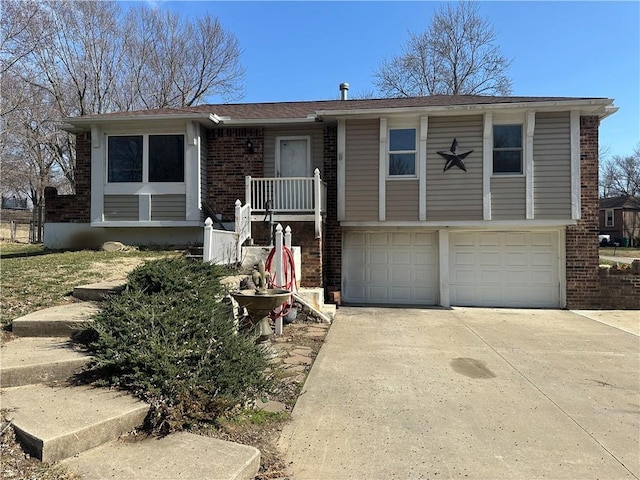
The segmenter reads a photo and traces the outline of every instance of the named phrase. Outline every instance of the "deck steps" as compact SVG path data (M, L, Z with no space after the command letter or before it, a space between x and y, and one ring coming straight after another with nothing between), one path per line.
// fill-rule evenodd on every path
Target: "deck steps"
M99 306L94 302L79 302L66 305L52 307L25 315L21 317L14 319L12 323L12 333L17 336L24 337L70 337L79 329L81 329L90 321L91 317L99 311Z
M42 384L7 388L2 391L3 408L7 409L7 419L12 421L17 437L32 455L44 462L55 462L117 439L123 434L141 426L149 410L149 405L127 394L114 390L84 386L62 386L54 387Z
M61 462L84 479L126 480L170 479L193 480L215 479L234 480L248 480L254 478L260 467L260 452L256 448L184 432L160 438L152 437L142 440L130 442L120 441L112 442Z
M118 294L126 288L126 280L122 279L112 281L95 283L77 286L73 290L73 297L80 300L87 301L101 301L111 295Z
M89 363L91 357L82 351L67 338L55 337L20 337L6 343L0 348L0 354L2 358L2 364L0 368L0 387L5 388L40 383L62 382L67 380Z
M127 281L121 281L78 286L74 290L74 296L86 301L46 309L15 319L11 326L16 338L8 340L1 348L0 397L6 419L12 423L18 439L29 453L45 462L62 462L81 479L91 480L100 479L201 479L248 480L257 476L260 466L260 452L252 447L183 432L162 438L152 438L131 442L122 440L121 436L141 426L149 410L149 405L122 391L86 386L71 386L66 382L92 359L68 338L76 331L83 328L100 309L96 301L123 290Z

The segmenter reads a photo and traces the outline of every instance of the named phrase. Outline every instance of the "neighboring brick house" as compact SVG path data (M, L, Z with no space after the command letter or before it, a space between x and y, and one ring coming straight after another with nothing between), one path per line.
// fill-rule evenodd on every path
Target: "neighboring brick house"
M269 236L264 221L270 208L277 222L292 225L294 242L303 248L302 285L339 289L345 302L353 304L587 308L598 289L598 129L600 121L617 110L607 98L433 96L413 98L212 105L67 118L67 129L77 134L77 194L66 198L48 190L45 244L53 248L95 246L108 239L141 244L182 244L202 241L203 219L215 212L224 224L233 221L235 199L251 204L254 241L264 244Z
M622 246L640 246L640 198L627 195L608 198L601 198L599 201L599 225L600 233L604 235L610 235L610 242L618 244Z

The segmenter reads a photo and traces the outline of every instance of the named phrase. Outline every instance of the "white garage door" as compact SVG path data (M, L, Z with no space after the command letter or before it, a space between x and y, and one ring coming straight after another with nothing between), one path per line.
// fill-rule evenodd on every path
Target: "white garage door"
M431 232L403 231L383 232L345 232L343 248L343 297L346 302L358 304L394 304L435 305L438 300L438 267L436 234Z
M558 234L554 232L463 232L450 234L450 293L451 305L466 306L523 307L560 307L560 298Z

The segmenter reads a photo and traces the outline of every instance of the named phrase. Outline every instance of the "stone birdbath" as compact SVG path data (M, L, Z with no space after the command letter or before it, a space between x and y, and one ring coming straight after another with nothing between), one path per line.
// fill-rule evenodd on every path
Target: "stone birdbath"
M251 321L251 329L253 329L260 340L264 340L270 337L273 333L269 320L269 313L283 304L291 298L292 292L282 289L271 289L267 288L267 282L270 274L265 272L265 266L264 261L260 260L258 267L258 271L253 274L253 281L255 285L255 289L246 289L230 293L240 306L246 308Z

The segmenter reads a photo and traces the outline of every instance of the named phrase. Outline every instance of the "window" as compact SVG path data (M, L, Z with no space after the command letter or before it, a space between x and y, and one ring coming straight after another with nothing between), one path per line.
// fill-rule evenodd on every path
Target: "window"
M493 129L493 174L523 174L522 147L522 125L495 125Z
M184 182L184 135L149 135L149 182Z
M108 139L108 182L142 182L143 146L143 141L142 136L110 136Z
M613 227L614 225L614 210L610 209L609 210L605 210L605 227Z
M388 149L389 153L388 172L388 176L401 177L410 177L414 178L416 175L416 129L412 128L405 129L389 129L389 145Z
M138 182L184 182L184 135L131 135L129 136L109 136L107 144L108 170L108 182L113 183Z

